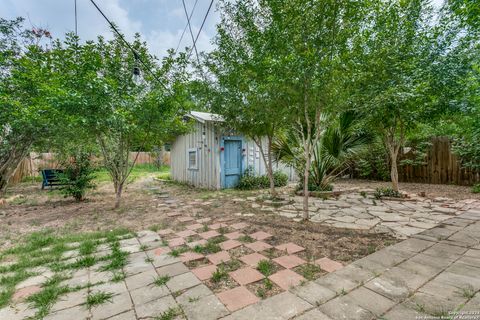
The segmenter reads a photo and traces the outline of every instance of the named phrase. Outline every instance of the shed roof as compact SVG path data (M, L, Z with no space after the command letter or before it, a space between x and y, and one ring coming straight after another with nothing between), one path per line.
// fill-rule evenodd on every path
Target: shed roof
M193 118L202 123L207 122L223 122L224 120L222 116L217 114L204 112L192 111L186 116Z

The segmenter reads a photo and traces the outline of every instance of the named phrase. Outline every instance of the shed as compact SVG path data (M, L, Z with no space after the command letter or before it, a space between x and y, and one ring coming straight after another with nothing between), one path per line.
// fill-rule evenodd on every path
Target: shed
M177 137L171 147L171 175L173 180L189 184L198 187L212 189L232 188L237 185L242 175L248 167L252 167L255 173L261 175L266 174L266 169L258 147L252 140L228 129L222 116L217 114L193 111L185 116L194 121L193 128L189 133ZM280 170L286 173L290 180L295 180L295 175L293 169L274 163L274 170Z

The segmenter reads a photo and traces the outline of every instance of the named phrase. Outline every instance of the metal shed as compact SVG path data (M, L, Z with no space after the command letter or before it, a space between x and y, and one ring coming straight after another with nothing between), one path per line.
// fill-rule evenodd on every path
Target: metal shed
M210 189L216 189L231 188L236 186L241 176L248 167L253 167L256 173L261 175L266 173L266 169L258 147L253 141L226 128L224 121L221 115L210 113L193 111L185 116L194 120L193 129L187 134L177 137L171 147L171 175L173 180L186 183L198 187ZM294 170L275 163L274 170L280 170L286 173L290 180L295 180Z

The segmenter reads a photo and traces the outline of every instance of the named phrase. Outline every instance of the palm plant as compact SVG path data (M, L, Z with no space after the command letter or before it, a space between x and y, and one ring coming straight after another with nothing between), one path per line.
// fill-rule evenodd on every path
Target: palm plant
M374 139L370 133L358 132L355 127L358 117L356 113L352 111L348 111L341 114L332 121L324 130L321 137L316 146L312 146L314 151L313 153L310 174L310 181L309 190L314 191L320 191L331 190L331 184L333 180L344 173L348 168L351 163L360 153L364 152L367 146ZM276 138L272 146L272 150L277 160L289 166L292 166L300 177L303 176L305 161L302 150L301 139L298 132L292 131L287 131ZM300 179L301 183L304 179Z

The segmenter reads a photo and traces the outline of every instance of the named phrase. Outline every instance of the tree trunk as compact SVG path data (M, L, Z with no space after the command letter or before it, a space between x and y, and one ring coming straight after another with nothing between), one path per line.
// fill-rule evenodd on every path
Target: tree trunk
M397 162L398 150L391 150L390 154L391 160L391 176L392 188L393 190L398 192L399 191L398 174Z
M263 148L263 145L260 137L259 139L255 138L253 139L256 144L258 147L266 168L268 179L269 177L270 189L270 194L272 198L273 198L277 197L277 193L275 187L274 179L273 174L273 169L271 151L271 143L272 137L268 137L268 143L267 147L268 161Z
M0 197L3 197L5 195L9 180L15 172L16 169L20 163L28 154L29 146L27 146L23 152L18 152L13 151L8 154L7 158L3 160L0 166Z
M303 189L303 220L306 220L305 221L309 219L309 187L308 189L309 181L309 176L311 163L310 154L310 145L309 141L307 141L305 147L305 158L306 158L304 174Z
M121 199L123 188L123 183L118 183L115 192L115 203L114 208L117 209L119 208L121 203Z
M270 183L270 193L272 198L276 198L277 196L277 192L275 188L275 182L273 172L273 164L271 148L272 144L272 137L269 136L268 139L267 154L268 152L268 160L267 171Z

